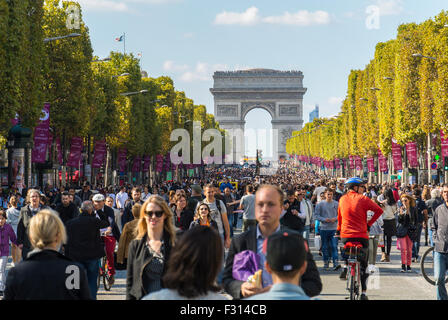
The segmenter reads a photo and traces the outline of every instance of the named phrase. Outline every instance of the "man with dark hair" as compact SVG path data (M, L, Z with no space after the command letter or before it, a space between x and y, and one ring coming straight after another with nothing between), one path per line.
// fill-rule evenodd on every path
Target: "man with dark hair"
M300 204L295 197L294 189L287 192L287 199L284 203L284 207L286 211L281 220L281 224L288 228L296 231L302 234L305 230L305 225L304 220L306 217L306 213L300 211Z
M68 192L63 192L61 198L61 202L60 204L56 206L55 210L58 212L59 216L64 224L65 227L67 223L67 222L72 219L78 217L79 213L78 209L74 203L70 202L70 196Z
M90 189L90 183L87 181L85 181L83 185L83 189L78 194L81 200L84 201L90 200L93 193Z
M76 206L79 209L81 207L82 203L82 201L80 197L75 193L75 189L72 187L70 188L69 189L69 194L73 197L73 201L72 201Z
M134 218L132 214L132 207L137 203L143 205L144 202L141 199L141 189L135 186L132 190L131 194L132 200L128 202L125 206L123 214L121 218L122 229L123 227L124 229L125 224L133 220Z
M255 213L258 224L256 228L252 228L236 237L233 238L226 261L223 278L223 284L226 291L235 299L246 298L253 295L269 291L273 282L273 278L268 272L264 263L266 259L266 255L263 251L263 246L264 240L274 233L279 231L294 232L280 225L280 216L282 212L284 195L282 190L278 187L274 185L261 185L256 193ZM255 284L235 279L232 273L235 255L246 250L250 250L256 253L259 258L259 268L262 269L262 288L257 287ZM311 253L307 251L307 266L300 282L304 292L311 297L316 296L322 291L322 284L319 273Z
M273 234L268 237L264 251L266 255L265 268L268 273L272 275L273 285L269 291L264 293L258 294L248 298L248 300L307 300L311 299L305 293L299 284L300 279L307 268L307 255L309 251L307 244L300 234L293 232L284 232L280 231Z

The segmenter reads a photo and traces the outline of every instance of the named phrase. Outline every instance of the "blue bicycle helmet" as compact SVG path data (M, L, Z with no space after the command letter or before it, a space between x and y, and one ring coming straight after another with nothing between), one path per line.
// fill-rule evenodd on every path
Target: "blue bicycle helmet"
M345 183L345 186L349 187L354 186L358 186L364 184L364 181L358 177L351 177L353 178L349 178Z

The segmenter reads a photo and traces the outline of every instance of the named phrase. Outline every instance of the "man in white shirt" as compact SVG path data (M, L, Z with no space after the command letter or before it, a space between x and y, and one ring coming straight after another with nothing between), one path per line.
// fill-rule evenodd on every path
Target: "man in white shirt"
M120 191L117 195L116 198L116 203L117 209L121 210L122 212L124 209L126 200L128 200L128 195L126 191L126 187L125 186L121 186Z

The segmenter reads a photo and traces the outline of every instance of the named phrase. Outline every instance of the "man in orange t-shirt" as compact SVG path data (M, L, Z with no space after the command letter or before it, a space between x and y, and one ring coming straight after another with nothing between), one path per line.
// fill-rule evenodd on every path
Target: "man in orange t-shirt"
M382 215L383 211L375 202L358 192L359 188L365 184L360 178L349 178L345 184L348 189L348 192L340 198L338 208L338 223L336 235L339 235L343 244L350 242L358 242L362 244L363 248L368 249L369 233L370 226ZM367 287L366 283L368 276L366 272L367 264L367 254L365 258L361 263L361 283L362 289L361 300L368 300L366 295ZM374 212L372 219L367 223L367 212L369 210ZM344 268L340 276L341 279L346 279L347 269Z

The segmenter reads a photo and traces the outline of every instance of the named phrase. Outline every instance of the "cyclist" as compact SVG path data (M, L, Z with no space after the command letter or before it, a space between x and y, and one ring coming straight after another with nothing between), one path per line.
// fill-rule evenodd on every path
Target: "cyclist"
M375 202L358 192L359 188L365 185L364 181L357 177L354 177L347 180L345 185L348 190L347 193L340 198L338 208L338 223L336 235L340 237L343 244L350 242L357 242L361 243L366 253L367 252L369 240L369 233L370 227L381 215L383 211ZM366 294L368 273L366 272L367 264L367 253L360 263L361 269L361 285L362 289L361 300L368 300ZM347 268L343 268L339 279L346 279L347 272ZM373 216L367 223L367 211L370 210L374 212Z

